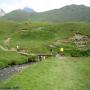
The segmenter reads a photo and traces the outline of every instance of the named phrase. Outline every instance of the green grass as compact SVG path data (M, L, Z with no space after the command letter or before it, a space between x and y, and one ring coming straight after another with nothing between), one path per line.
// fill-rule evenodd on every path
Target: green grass
M18 23L11 21L0 21L0 40L8 38L12 33L14 33L18 25Z
M9 44L8 45L9 48L16 48L17 43L20 47L20 48L24 48L28 49L30 53L49 53L50 51L50 45L53 45L54 47L53 49L58 51L60 47L64 47L66 49L71 49L69 50L77 49L74 43L72 42L71 44L70 42L66 43L61 43L55 46L53 43L54 43L58 40L64 40L68 41L69 38L73 36L76 32L78 32L82 34L90 36L90 23L83 23L77 22L67 23L57 24L41 23L40 22L38 23L26 22L18 23L10 21L0 21L0 45L7 46L4 43L4 42L7 38L11 38L11 40ZM17 53L9 52L5 52L6 53L5 57L6 56L5 60L3 60L7 62L8 60L9 59L13 60L12 57L11 57L13 53L13 57L15 57L14 61L16 58L17 60L15 61L19 60L20 57L24 57L16 54ZM7 67L7 65L8 64L2 63L3 59L2 57L4 57L4 52L1 51L0 52L2 56L0 58L0 68L6 65ZM86 45L87 49L90 49L90 45ZM66 51L67 55L68 54L67 52L69 51ZM9 57L8 59L7 56ZM22 62L23 64L23 59Z
M13 76L8 80L4 82L1 85L0 83L0 88L10 87L11 88L15 87L19 87L19 90L90 90L90 62L89 57L87 58L74 58L66 57L61 59L57 58L50 58L44 61L34 64L30 65L28 68L17 74Z
M15 52L11 52L7 51L9 52L4 51L0 51L0 69L14 64L17 65L15 64L20 64L27 63L27 57L25 56L21 56L23 55L18 54Z
M38 51L40 52L39 49L49 45L58 40L63 40L63 39L67 41L68 39L69 38L73 36L76 32L79 32L85 35L90 35L90 24L88 23L70 23L56 24L40 23L35 23L25 22L27 23L23 23L19 24L17 28L16 29L16 30L11 37L12 39L11 45L14 45L14 47L17 43L21 45L21 46L25 46L30 49L32 49L34 45L35 47L39 46L41 47L36 51ZM71 43L68 43L68 46L67 45L67 43L62 43L64 44L60 44L60 46L67 46L67 47L71 48L74 47L75 49L75 45Z

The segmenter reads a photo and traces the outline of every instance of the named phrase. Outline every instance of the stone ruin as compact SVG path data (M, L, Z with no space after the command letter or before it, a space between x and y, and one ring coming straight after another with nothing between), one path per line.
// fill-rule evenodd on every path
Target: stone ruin
M81 34L82 33L75 33L75 34L71 39L78 48L81 49L85 47L90 44L90 36Z

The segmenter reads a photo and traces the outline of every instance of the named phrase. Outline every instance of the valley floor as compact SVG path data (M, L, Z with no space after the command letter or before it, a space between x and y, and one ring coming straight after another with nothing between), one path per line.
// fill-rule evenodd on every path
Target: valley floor
M58 58L49 58L46 60L33 64L29 66L21 72L12 76L11 78L4 82L0 84L0 90L7 90L8 87L11 90L15 90L13 89L18 90L90 90L90 62L89 57L77 58L66 57L64 58L60 58L56 57Z

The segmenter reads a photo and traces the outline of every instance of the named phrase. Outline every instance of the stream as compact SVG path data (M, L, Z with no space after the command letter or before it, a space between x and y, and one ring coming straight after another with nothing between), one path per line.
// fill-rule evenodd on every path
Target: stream
M12 66L2 69L0 69L0 82L8 79L8 77L9 79L11 75L12 77L12 75L21 71L26 68L28 68L26 67L30 64L24 64L22 65L16 65Z
M17 73L28 67L27 66L29 66L30 64L33 64L33 62L32 63L31 62L27 64L22 64L22 65L14 65L14 66L7 67L3 69L0 69L0 82L4 81L10 78L10 76L14 75L15 73ZM46 54L44 55L45 56L45 55L51 56L51 55ZM40 57L43 56L43 54L42 55L39 55ZM45 57L42 58L42 59L44 58L45 59ZM40 58L41 61L41 58ZM35 62L34 63L35 63Z

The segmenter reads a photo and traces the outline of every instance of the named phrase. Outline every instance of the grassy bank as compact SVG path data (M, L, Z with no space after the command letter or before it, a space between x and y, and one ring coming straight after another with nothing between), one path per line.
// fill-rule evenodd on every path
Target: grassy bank
M26 63L27 61L27 57L25 56L23 56L15 52L12 52L0 51L0 69L6 67L13 65Z
M18 74L17 74L13 76L8 80L1 84L0 83L0 88L18 88L20 90L90 90L90 62L89 58L74 58L66 57L68 58L64 57L66 58L50 58L44 61L31 65L25 70L24 70Z

